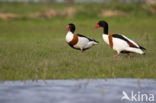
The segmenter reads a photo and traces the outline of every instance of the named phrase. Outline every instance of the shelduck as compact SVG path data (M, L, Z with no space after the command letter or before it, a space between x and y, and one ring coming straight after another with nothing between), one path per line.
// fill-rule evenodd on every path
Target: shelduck
M144 51L145 49L146 51L146 49L138 44L132 40L123 35L119 34L108 34L108 23L105 21L102 20L98 22L97 21L96 28L100 28L101 27L103 28L103 32L102 36L104 41L114 50L118 53L117 54L113 56L115 57L120 55L120 53L126 53L124 54L134 53L141 54L145 54Z
M98 41L95 40L88 37L84 36L80 34L74 34L76 28L74 24L70 23L66 29L67 30L68 30L67 34L66 35L66 39L65 37L67 44L68 42L69 46L73 48L81 51L82 52L92 47L93 46L98 44Z

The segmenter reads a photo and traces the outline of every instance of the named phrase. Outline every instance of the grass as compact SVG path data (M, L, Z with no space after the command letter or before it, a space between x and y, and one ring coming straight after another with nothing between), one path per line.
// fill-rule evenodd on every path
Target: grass
M156 23L155 16L133 16L105 18L101 17L97 17L91 18L82 16L80 17L70 18L57 17L50 19L23 19L8 21L0 20L0 80L14 80L37 79L67 79L90 78L152 78L156 79L156 63L155 65L156 57L156 46L155 48L156 40ZM136 41L147 48L146 56L134 55L129 59L126 55L122 55L116 59L112 57L115 53L109 46L104 43L101 37L102 32L101 28L97 30L93 28L96 22L101 19L103 19L109 22L110 26L110 33L122 33ZM83 53L80 52L71 48L66 44L65 39L66 32L65 28L69 22L74 22L77 26L77 32L81 33L96 39L100 42L100 44Z
M84 17L88 16L92 18L95 18L95 16L100 14L102 10L119 10L127 13L128 14L140 16L155 15L150 10L151 7L154 11L155 13L156 9L156 6L148 6L144 4L134 3L125 4L116 2L111 2L109 3L78 3L74 5L77 11L77 15L75 16L80 17L78 16L83 17L84 15ZM44 12L50 9L53 9L59 11L64 11L66 9L67 5L63 3L39 3L27 2L23 3L17 2L0 2L0 12L3 13L15 13L25 15L32 13Z

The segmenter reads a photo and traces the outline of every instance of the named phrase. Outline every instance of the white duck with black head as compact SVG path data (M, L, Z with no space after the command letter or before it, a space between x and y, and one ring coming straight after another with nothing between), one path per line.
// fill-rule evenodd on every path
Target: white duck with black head
M119 56L121 52L122 53L127 53L125 54L134 53L141 54L145 54L144 52L145 48L141 46L132 40L125 36L120 34L108 34L108 29L109 31L108 24L106 21L100 20L102 21L97 22L96 27L97 28L103 27L101 28L103 28L103 32L102 36L104 41L114 50L118 53L113 57Z
M73 48L81 51L82 52L92 47L93 46L98 44L98 41L95 40L80 34L76 34L74 33L76 29L75 25L72 23L70 23L66 29L67 30L68 30L67 34L66 35L66 39L65 37L67 44L68 42L69 46Z

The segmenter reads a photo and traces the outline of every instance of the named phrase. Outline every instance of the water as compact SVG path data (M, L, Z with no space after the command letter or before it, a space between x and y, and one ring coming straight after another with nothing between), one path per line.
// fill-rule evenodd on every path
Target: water
M138 92L142 93L151 94L155 95L155 101L156 99L156 82L155 80L151 80L143 79L145 80L133 79L102 79L92 80L86 79L84 80L48 80L42 81L44 80L32 81L10 81L0 82L0 103L131 103L127 100L123 100L122 102L121 97L123 96L122 92L124 91L128 94L129 94L133 91L134 93L138 93ZM156 101L154 102L149 102L152 103L156 103ZM143 103L148 103L146 102L140 102Z
M47 0L0 0L1 1L16 2L14 1L19 2L42 2ZM100 2L98 3L105 2L109 2L113 0L73 0L76 2ZM118 0L122 2L128 2L126 3L133 2L143 2L146 0ZM49 0L52 1L60 2L64 2L67 0Z

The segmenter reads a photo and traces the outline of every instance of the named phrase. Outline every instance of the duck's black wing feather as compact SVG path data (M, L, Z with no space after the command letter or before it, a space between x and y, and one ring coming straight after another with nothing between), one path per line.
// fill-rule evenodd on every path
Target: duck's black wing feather
M127 42L128 42L130 41L121 35L119 34L113 34L111 35L115 38L118 38L123 40Z
M145 50L147 49L139 45L139 48L143 50Z

